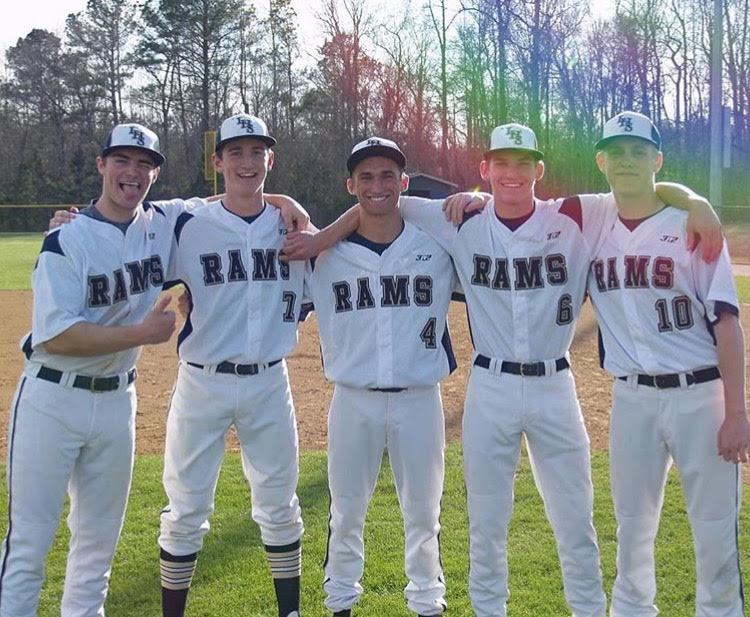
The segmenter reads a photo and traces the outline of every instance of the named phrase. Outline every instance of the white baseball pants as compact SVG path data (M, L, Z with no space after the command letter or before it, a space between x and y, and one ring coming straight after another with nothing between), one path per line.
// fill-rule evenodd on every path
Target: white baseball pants
M103 617L112 560L123 522L131 479L134 453L136 394L134 383L113 392L92 393L23 375L14 397L9 425L7 474L10 506L8 531L4 542L0 572L0 617L31 617L37 614L40 592L44 578L44 564L59 524L67 488L70 498L70 511L67 521L71 534L61 612L62 617Z
M543 377L519 376L473 366L467 389L463 427L464 464L467 489L470 541L469 595L477 617L505 617L508 596L507 533L513 505L513 488L522 436L525 435L534 478L556 539L563 578L565 598L575 617L605 617L606 599L603 591L597 538L592 519L593 503L588 437L576 396L574 379L569 369Z
M743 607L737 537L741 480L738 465L724 461L718 454L717 435L725 414L722 380L673 389L661 389L640 385L631 377L626 381L615 379L610 430L610 467L612 491L618 527L617 574L612 593L611 617L653 617L659 612L654 603L656 592L654 557L654 541L657 533L667 475L673 460L679 471L691 526L697 563L696 617L743 617Z
M363 533L367 508L375 488L384 450L387 449L405 527L405 571L409 580L404 592L409 610L426 615L441 615L445 607L445 588L439 550L440 508L444 474L444 423L439 386L410 388L398 393L379 392L336 385L328 417L328 469L331 500L328 546L324 570L325 605L334 612L349 608L357 602L363 590L360 581L364 567L364 548Z
M294 410L285 361L252 375L213 374L182 362L180 366L167 421L163 482L170 503L161 514L160 547L176 557L198 552L209 529L209 518L214 508L215 490L225 450L225 437L231 426L235 426L241 447L243 469L251 487L253 520L259 525L263 542L267 545L287 545L299 540L304 532L296 489L298 477L298 440Z

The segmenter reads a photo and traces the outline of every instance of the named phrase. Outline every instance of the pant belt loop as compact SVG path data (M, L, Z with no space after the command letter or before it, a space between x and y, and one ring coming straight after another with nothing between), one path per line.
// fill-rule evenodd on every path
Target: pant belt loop
M627 383L630 388L634 390L638 388L638 376L639 375L636 374L632 375L628 375L627 379Z
M494 357L490 359L490 365L489 369L492 374L497 376L501 376L501 365L502 365L501 361Z
M203 371L204 369L204 374L211 376L215 374L216 374L217 364L211 364L209 365L205 365Z
M678 374L680 386L681 390L682 389L688 388L687 377L686 373L680 373Z
M545 376L549 377L556 375L557 371L556 359L550 360L544 360L545 372Z
M63 373L60 381L60 385L67 387L72 387L75 380L76 374L72 372L67 371L63 371Z

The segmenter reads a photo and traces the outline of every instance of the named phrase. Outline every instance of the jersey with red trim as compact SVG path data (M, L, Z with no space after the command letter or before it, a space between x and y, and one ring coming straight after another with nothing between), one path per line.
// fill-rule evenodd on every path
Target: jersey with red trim
M406 198L402 199L402 214L435 237L452 256L466 299L474 347L479 354L504 360L527 362L556 359L566 354L572 341L575 322L584 299L589 264L603 232L617 217L612 195L587 195L564 200L536 201L533 215L513 232L496 217L492 200L481 212L469 217L457 228L446 221L441 210L442 202Z
M446 318L455 280L451 259L438 243L409 223L405 223L402 233L380 254L360 244L345 239L317 257L311 278L310 293L318 318L325 376L332 382L358 388L397 388L434 385L456 368Z
M697 251L691 252L686 249L686 212L668 207L647 218L631 231L622 221L617 220L596 254L589 273L589 290L599 321L604 353L603 367L613 375L648 374L653 375L686 372L717 365L718 358L711 326L718 320L717 304L729 305L737 314L739 305L726 244L717 262L705 263Z

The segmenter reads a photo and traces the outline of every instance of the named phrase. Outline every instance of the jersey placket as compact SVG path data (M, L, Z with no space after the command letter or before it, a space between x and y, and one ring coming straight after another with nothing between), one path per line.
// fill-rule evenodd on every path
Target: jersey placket
M373 290L376 303L375 311L376 319L376 347L378 384L382 387L390 387L399 384L394 384L394 360L393 355L388 353L388 350L396 350L397 344L394 340L394 326L393 319L394 307L383 307L383 289L380 283L381 276L390 274L393 269L388 258L388 248L382 255L372 254L377 259L375 271L376 275L372 282L377 291Z
M248 263L248 281L246 287L247 304L248 308L246 323L246 342L245 351L249 358L253 358L260 363L267 359L259 358L261 338L260 326L263 322L263 299L265 286L262 281L253 281L252 263ZM252 226L242 222L245 239L245 254L250 258L253 248L258 248L254 230Z
M654 366L656 361L649 342L653 334L650 328L644 326L639 309L641 302L638 297L647 290L625 288L626 276L626 268L624 259L620 259L617 264L618 274L622 286L622 297L623 309L628 329L632 338L635 355L640 366ZM643 226L648 224L648 220L632 231L627 230L622 222L618 221L617 244L625 248L620 254L639 256L640 237L643 232Z

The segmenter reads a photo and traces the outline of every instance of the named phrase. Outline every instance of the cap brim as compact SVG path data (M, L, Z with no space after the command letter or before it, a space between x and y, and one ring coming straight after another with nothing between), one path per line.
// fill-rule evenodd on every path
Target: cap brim
M143 151L149 154L152 158L157 167L158 167L164 164L166 160L162 154L148 148L127 144L129 145L115 145L103 149L101 153L101 157L104 157L116 150L121 149L134 149Z
M350 174L351 174L358 164L365 159L375 157L382 157L387 158L395 162L403 170L406 166L406 158L404 154L390 147L379 145L363 148L350 155L347 161L347 168Z
M490 155L497 152L507 151L518 152L522 152L532 154L538 160L543 160L544 156L543 152L535 149L527 148L497 148L489 150L484 153L485 158Z
M234 136L223 140L217 143L215 147L215 152L217 152L229 143L243 138L249 138L258 140L262 142L270 148L274 146L277 142L273 137L269 136L260 135L254 134L244 134L242 135Z
M635 135L614 135L609 137L600 139L601 140L597 141L594 147L596 151L602 150L604 147L613 141L620 138L632 138L639 139L655 146L659 150L661 149L661 145L653 140L641 136Z

